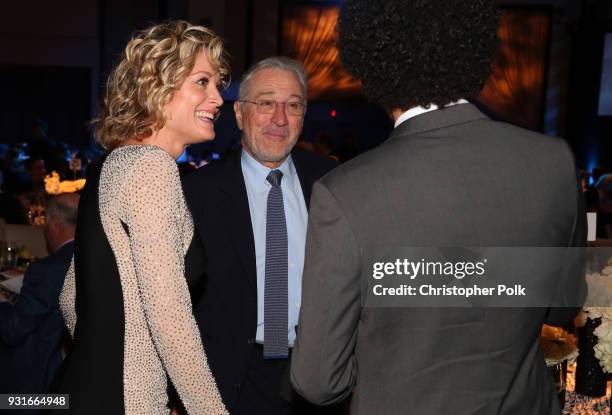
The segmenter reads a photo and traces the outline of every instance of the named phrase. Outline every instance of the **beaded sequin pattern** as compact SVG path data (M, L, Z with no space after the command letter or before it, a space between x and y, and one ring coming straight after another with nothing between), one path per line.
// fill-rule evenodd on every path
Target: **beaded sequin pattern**
M124 301L125 328L124 351L124 390L126 414L168 414L166 370L186 409L189 414L227 414L214 379L208 365L198 329L192 313L190 298L184 274L184 258L194 233L193 222L185 202L175 161L163 150L154 146L126 146L113 150L104 163L100 178L99 196L100 212L103 227L117 262ZM77 317L74 312L74 269L72 264L67 276L60 303L68 327L73 335ZM129 236L123 228L122 222L128 226Z

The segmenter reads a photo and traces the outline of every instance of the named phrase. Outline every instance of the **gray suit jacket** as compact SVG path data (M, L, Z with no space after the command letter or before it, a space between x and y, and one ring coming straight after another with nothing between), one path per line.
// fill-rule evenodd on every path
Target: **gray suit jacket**
M567 324L575 314L577 309L526 308L362 308L361 249L370 246L582 246L585 242L585 216L577 186L572 155L564 141L491 120L469 103L422 114L399 125L383 145L339 167L314 185L311 204L298 338L292 355L291 378L296 390L310 401L320 404L336 403L354 391L351 409L352 414L473 414L536 415L561 413L540 347L539 336L542 323Z

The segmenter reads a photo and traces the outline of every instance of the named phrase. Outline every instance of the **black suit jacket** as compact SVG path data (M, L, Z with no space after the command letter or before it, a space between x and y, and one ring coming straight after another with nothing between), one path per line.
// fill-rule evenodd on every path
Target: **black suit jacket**
M248 369L255 340L257 324L257 287L255 249L246 188L241 168L240 152L235 152L224 159L210 164L187 176L184 180L185 195L195 223L196 231L203 243L207 260L206 270L207 278L205 287L194 301L194 311L202 336L209 364L226 405L231 409L236 402ZM307 207L309 203L311 188L315 180L336 166L335 162L300 149L293 149L292 158L297 171Z
M0 393L42 393L47 391L61 363L61 343L65 330L63 319L59 307L59 297L73 253L73 244L71 241L54 254L31 264L26 272L21 293L16 304L0 303L0 365L2 372L0 379Z

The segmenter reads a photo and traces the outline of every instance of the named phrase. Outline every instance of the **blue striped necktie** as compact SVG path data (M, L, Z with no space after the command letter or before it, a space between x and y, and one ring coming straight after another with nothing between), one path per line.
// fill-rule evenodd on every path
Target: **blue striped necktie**
M278 170L272 170L266 179L271 185L267 201L266 233L265 275L264 298L264 359L288 358L288 243L287 230L281 186L282 172Z

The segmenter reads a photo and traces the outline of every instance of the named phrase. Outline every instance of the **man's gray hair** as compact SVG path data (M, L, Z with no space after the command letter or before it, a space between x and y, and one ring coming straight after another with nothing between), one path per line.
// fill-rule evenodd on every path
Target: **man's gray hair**
M45 212L47 223L53 218L56 218L62 224L70 226L76 226L77 222L78 204L79 198L79 194L62 194L52 198L47 204Z
M303 93L304 101L307 101L307 76L303 65L299 61L286 57L280 56L267 58L253 65L242 77L239 87L239 100L245 99L249 89L251 78L258 72L265 69L275 69L287 71L295 75L299 82Z

